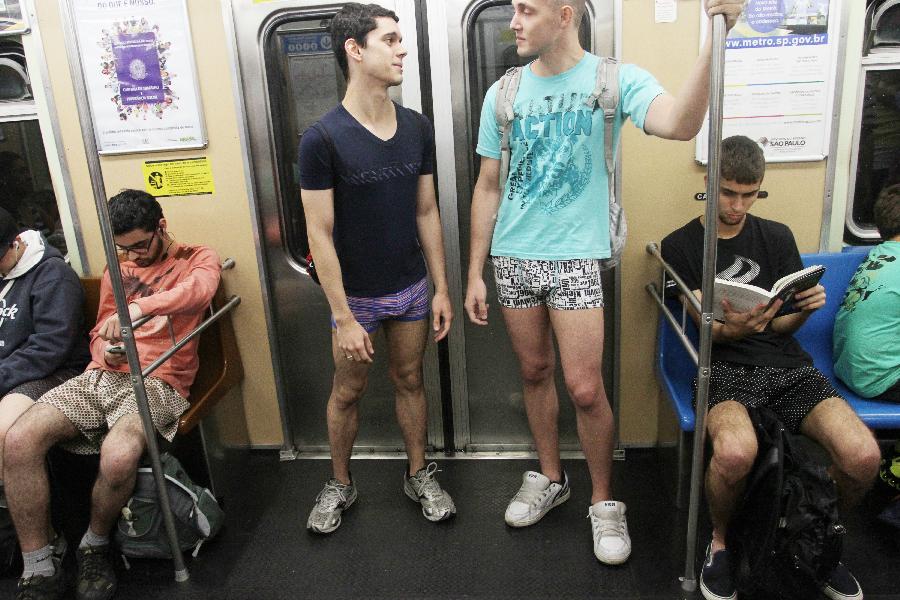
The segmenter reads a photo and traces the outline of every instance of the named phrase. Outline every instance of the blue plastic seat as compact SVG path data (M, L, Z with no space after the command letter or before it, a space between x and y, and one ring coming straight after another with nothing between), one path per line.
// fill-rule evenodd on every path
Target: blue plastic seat
M900 404L874 401L863 399L850 390L834 376L832 345L832 336L834 320L848 284L858 266L868 255L864 252L844 252L836 253L802 254L803 265L822 264L827 269L820 283L826 288L827 298L826 305L813 313L795 335L805 350L812 356L815 366L832 380L836 388L871 429L900 429ZM693 394L692 383L696 373L696 366L680 342L676 333L663 316L660 316L657 355L658 375L663 389L677 414L680 429L684 432L694 432ZM696 347L698 343L697 329L689 318L687 334ZM677 300L669 299L667 304L674 314L681 315L681 305Z

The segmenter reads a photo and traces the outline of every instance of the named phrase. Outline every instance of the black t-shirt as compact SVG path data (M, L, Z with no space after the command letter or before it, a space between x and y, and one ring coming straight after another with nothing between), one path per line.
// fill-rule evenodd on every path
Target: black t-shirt
M716 265L717 277L754 285L769 290L779 278L804 268L792 233L786 225L747 214L743 229L735 238L718 240ZM713 359L751 365L791 368L812 364L812 360L792 336L773 332L770 324L763 332L745 337L738 341L713 345ZM662 239L661 254L692 291L701 289L703 257L704 228L698 217Z
M381 296L402 290L426 276L426 267L417 236L416 211L419 176L434 173L434 135L430 122L423 115L395 104L398 130L390 140L381 140L365 128L340 104L319 120L333 142L337 156L332 157L328 144L315 126L308 128L301 138L298 154L301 188L311 190L334 189L334 244L341 267L345 292L349 295L367 297Z

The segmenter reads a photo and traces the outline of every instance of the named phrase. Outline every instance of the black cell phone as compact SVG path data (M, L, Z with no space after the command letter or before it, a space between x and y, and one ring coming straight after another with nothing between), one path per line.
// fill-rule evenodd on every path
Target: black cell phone
M119 345L106 346L105 351L111 354L125 354L125 350L123 346Z

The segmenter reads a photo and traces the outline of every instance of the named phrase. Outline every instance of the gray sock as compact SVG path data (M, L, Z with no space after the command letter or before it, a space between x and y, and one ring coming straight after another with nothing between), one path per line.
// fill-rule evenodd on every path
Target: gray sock
M22 552L24 567L22 578L28 578L34 576L53 576L57 570L52 559L52 549L49 544L33 552Z
M89 527L82 539L79 545L79 549L81 549L90 546L95 547L107 545L109 544L109 537L96 534Z

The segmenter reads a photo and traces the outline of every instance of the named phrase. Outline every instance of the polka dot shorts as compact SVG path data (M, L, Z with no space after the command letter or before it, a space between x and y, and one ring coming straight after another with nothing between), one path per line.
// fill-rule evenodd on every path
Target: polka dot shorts
M38 401L59 409L83 435L59 444L65 449L76 454L97 454L108 431L123 415L139 413L129 373L109 371L102 369L91 369L44 394ZM164 438L171 441L177 430L178 419L189 406L188 402L182 397L166 382L156 377L148 377L144 380L151 414L155 427Z
M776 413L790 432L798 433L802 421L819 402L831 397L841 397L826 376L812 365L793 368L786 368L746 365L723 361L713 361L711 371L708 408L727 400L734 400L747 407L768 407ZM695 378L693 385L696 405L697 382Z

